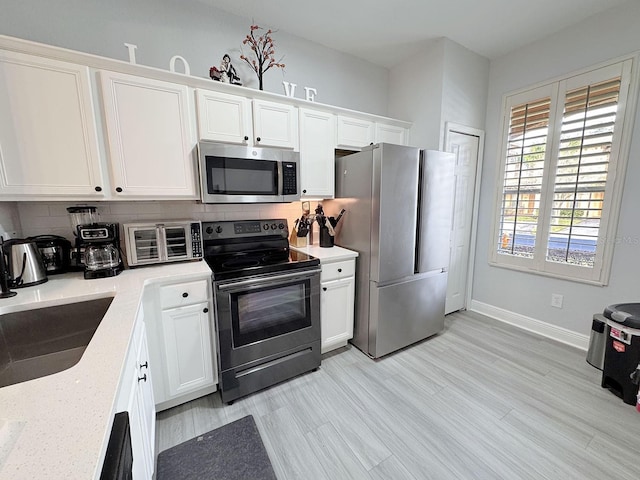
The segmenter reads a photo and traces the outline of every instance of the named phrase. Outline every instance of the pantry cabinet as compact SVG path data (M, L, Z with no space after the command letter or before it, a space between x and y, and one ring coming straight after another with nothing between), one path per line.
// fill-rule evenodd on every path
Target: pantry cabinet
M196 176L196 145L192 119L193 113L187 86L130 75L102 70L99 74L104 110L104 117L107 134L108 153L112 177L112 193L115 198L135 198L198 199Z
M334 198L335 160L335 115L321 111L301 107L299 111L300 125L300 159L301 181L301 193L303 198Z
M102 198L104 194L104 183L101 170L93 100L91 92L89 68L81 65L34 56L0 50L0 198L5 199L28 199L34 196L53 196Z
M152 340L151 357L158 367L154 374L154 391L157 410L163 410L211 393L217 390L217 358L215 347L213 320L212 313L211 280L209 275L184 281L160 283L150 290L150 296L147 300L154 308L154 321L149 323L149 336Z
M375 143L390 143L400 145L408 145L408 130L403 127L376 122L375 129Z
M253 99L238 95L234 95L202 89L196 89L196 96L199 140L255 146L286 148L294 150L298 150L298 127L297 108L291 105L268 101Z

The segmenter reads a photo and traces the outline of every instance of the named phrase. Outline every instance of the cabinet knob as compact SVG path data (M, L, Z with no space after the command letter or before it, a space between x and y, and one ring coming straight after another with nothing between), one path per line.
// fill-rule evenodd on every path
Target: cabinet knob
M337 271L340 273L342 272L342 269L340 268L339 267Z
M247 141L249 140L249 137L248 136L244 136L244 140Z
M261 137L257 137L256 140L258 142L262 141L261 140Z
M146 373L142 376L144 377L138 377L138 382L142 381L146 382L147 381L147 377Z
M303 189L302 192L304 194L306 194L307 190L305 189Z
M148 368L148 362L147 360L144 364L140 364L140 368Z
M102 187L98 186L96 186L95 189L96 192L100 192L102 191Z
M327 287L323 287L323 291L327 291Z
M124 190L120 187L118 187L114 190L116 190L116 192L120 193Z
M205 307L203 310L203 313L208 313L209 311L209 309Z
M184 292L182 295L183 298L187 298L189 294L187 293L189 292Z

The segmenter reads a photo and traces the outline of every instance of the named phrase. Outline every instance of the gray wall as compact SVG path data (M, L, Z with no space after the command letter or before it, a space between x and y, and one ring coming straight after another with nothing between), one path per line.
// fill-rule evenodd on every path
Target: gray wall
M486 137L473 294L473 300L481 302L580 333L589 334L592 315L612 303L640 301L638 278L640 271L640 223L637 218L640 200L640 118L636 117L625 183L623 200L616 239L620 241L615 250L609 286L599 287L489 266L488 261L492 232L495 192L498 187L496 176L499 164L501 102L503 95L511 91L597 64L640 49L640 3L632 1L587 20L561 33L549 37L491 62L488 103L486 121ZM564 309L557 309L550 307L551 293L564 294Z
M126 61L130 58L124 43L137 44L136 63L168 70L171 57L181 55L190 65L192 75L207 78L210 66L219 67L222 56L228 52L246 87L258 88L255 73L239 59L241 42L249 31L252 20L231 15L195 1L163 0L30 0L26 1L0 0L0 34L16 37ZM304 98L304 86L315 87L318 92L316 102L387 116L388 70L356 58L288 34L284 30L274 33L277 57L284 55L285 71L273 68L265 74L265 90L284 95L282 80L298 84L295 97Z

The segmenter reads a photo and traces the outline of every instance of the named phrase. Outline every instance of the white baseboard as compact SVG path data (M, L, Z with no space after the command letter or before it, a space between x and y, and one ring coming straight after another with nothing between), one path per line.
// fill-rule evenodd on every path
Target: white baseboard
M585 335L529 317L475 300L471 300L469 310L485 315L497 320L517 327L522 329L586 351L587 351L590 337Z

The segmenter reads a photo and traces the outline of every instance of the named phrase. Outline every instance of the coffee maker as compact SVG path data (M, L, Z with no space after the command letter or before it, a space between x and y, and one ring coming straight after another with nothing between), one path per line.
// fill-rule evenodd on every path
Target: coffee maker
M84 278L89 279L104 278L118 275L123 269L123 264L120 253L119 238L119 227L117 223L91 223L93 224L77 225L77 238L79 251L83 251L84 257Z

